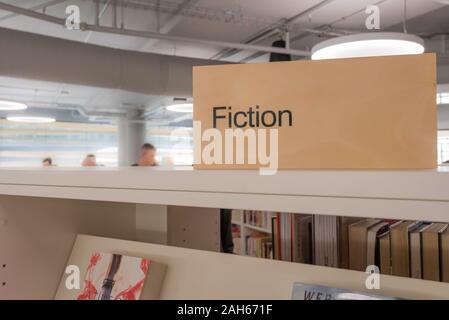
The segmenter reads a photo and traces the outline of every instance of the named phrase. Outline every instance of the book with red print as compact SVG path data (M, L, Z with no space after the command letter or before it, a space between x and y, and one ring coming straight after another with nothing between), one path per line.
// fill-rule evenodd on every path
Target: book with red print
M55 295L55 300L158 300L163 286L167 265L151 259L151 252L137 249L142 243L82 235L78 235L69 258L66 263L66 268L61 270L62 276Z
M150 263L149 259L132 257L115 254L93 253L89 259L89 263L84 275L83 286L77 298L79 300L138 300L141 295L144 283L149 271Z

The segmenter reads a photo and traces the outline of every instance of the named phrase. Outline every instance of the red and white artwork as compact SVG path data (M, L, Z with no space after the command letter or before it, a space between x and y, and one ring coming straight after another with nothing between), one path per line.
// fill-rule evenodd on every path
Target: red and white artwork
M90 258L88 266L85 275L83 287L77 298L79 300L138 300L141 295L144 282L148 274L150 262L148 259L125 256L115 254L93 253Z

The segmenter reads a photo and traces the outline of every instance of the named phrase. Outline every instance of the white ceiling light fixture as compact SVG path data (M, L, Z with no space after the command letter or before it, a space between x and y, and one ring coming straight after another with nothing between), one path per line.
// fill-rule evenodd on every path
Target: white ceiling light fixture
M28 108L29 107L25 104L11 101L6 101L0 100L0 111L13 111L24 110Z
M52 123L56 122L56 119L50 117L30 116L8 116L7 119L8 121L22 123L34 123L41 124L48 123Z
M402 55L421 54L425 51L424 42L420 37L411 34L401 33L372 32L352 35L343 36L324 41L316 45L312 49L312 60L347 58L381 56Z
M173 112L186 113L193 113L193 103L179 103L181 104L176 104L170 105L166 107L166 110Z

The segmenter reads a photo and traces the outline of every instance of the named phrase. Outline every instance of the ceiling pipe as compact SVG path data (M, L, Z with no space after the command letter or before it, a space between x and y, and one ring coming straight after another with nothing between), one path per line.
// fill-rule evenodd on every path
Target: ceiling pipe
M65 25L65 19L63 19L40 13L24 8L15 6L8 4L0 2L0 9L14 13L17 15L22 15L37 19L48 22L56 24L63 26Z
M99 0L94 0L95 12L95 25L99 26L100 22L100 4ZM107 5L106 3L105 8Z
M152 38L177 42L193 43L202 45L222 47L230 47L243 50L256 51L261 51L269 53L274 53L287 54L301 56L310 56L310 52L305 50L287 49L256 45L251 45L238 43L208 40L175 36L159 34L157 33L137 30L117 29L109 27L101 26L85 25L85 30L121 35L132 36L146 38Z
M125 7L122 5L121 4L120 15L121 24L120 22L120 28L123 29L125 28Z
M264 28L251 36L244 43L248 44L262 41L271 37L275 34L277 34L280 26L283 26L284 29L290 25L297 20L319 9L324 6L329 4L336 0L323 0L317 4L289 18L285 18L281 19L276 23ZM220 59L227 58L238 53L240 50L233 50L228 48L217 53L210 59Z
M52 6L63 3L69 1L67 0L51 0L46 2L29 8L28 10L39 11L37 10L45 9ZM15 17L19 15L15 13L10 13L12 14L3 15L5 16L0 17L0 22L3 21L4 21Z
M309 33L316 34L320 36L333 37L343 36L345 35L358 33L359 32L353 31L349 31L345 30L340 32L334 31L319 30L311 29L304 29L304 31ZM239 63L247 63L262 56L266 55L266 53L264 52L256 52L240 60ZM291 43L290 36L289 37L289 43Z
M200 1L198 0L184 0L179 6L177 10L168 17L165 20L160 26L158 22L158 28L157 32L161 34L168 34L174 27L180 23L183 18L181 14L183 11L191 7ZM140 47L140 51L144 51L154 46L158 41L157 39L149 39L144 42ZM159 13L158 18L159 20Z
M230 48L253 51L261 51L271 53L289 54L299 56L310 56L310 52L303 50L287 49L264 46L229 42L218 41L201 39L167 35L157 33L149 31L145 31L125 29L120 29L111 27L91 25L86 23L82 23L81 27L83 31L92 31L104 33L153 39L166 40L177 42L195 43L201 45ZM0 9L16 13L22 15L63 26L65 25L65 19L60 18L32 11L19 7L3 3L0 3Z
M249 44L253 43L257 41L259 42L271 37L274 33L278 32L279 28L279 26L283 24L285 20L286 19L282 19L281 22L279 22L273 25L266 27L255 34L254 34L248 38L244 41L245 44ZM227 58L238 53L240 51L238 50L229 48L225 48L210 58L210 59L214 60L215 59L219 60L222 59Z
M95 8L95 24L98 25L100 24L100 21L103 16L108 8L112 0L107 0L100 12L100 4L99 0L96 0ZM85 38L84 42L87 43L88 43L92 34L93 33L89 31Z
M323 24L313 29L316 30L323 30L323 28L329 28L333 26L335 24L339 22L344 21L353 16L361 13L365 11L366 10L366 6L348 15L342 17L338 19L327 24ZM309 35L309 33L307 32L302 32L291 38L291 43L295 42ZM378 6L383 3L387 2L389 0L381 0L377 2L372 5Z
M49 108L64 110L71 110L76 111L84 117L88 118L93 117L117 118L123 117L126 116L127 111L119 112L95 111L93 111L81 106L68 106L70 107L63 105L62 106L56 105L58 106L51 107Z
M360 31L352 30L339 29L338 30L332 29L333 30L317 29L303 29L303 35L306 36L309 34L317 34L318 36L331 37L337 37L347 35L360 33ZM246 63L265 55L267 54L263 52L255 52L255 53L240 60L239 63ZM296 41L299 39L295 36L294 41ZM289 43L293 42L291 39Z
M112 26L115 28L117 28L117 0L113 0L112 11Z
M173 13L169 16L168 16L162 26L160 26L158 31L159 33L163 33L165 34L172 30L174 26L175 26L181 21L182 17L181 15L183 11L193 6L199 2L199 0L184 0L178 7L178 9Z

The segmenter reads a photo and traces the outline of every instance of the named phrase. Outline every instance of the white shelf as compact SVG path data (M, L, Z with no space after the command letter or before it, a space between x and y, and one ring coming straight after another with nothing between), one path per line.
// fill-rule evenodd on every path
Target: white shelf
M50 285L56 282L72 244L73 236L80 231L80 223L87 230L94 233L119 238L133 238L129 235L122 234L123 222L115 218L115 214L131 225L129 232L134 234L136 209L123 203L139 203L307 213L443 221L449 222L449 169L414 171L283 171L274 176L259 176L258 171L199 171L182 168L166 169L162 168L84 169L51 169L0 169L0 195L4 195L1 213L8 231L0 233L3 257L15 272L32 260L36 267L30 278L44 275L46 291L42 293L48 295L55 291ZM291 293L291 285L296 281L340 287L361 291L366 277L365 273L269 260L263 260L215 253L187 251L179 248L170 248L141 244L135 247L131 242L111 242L111 248L136 254L148 252L155 261L160 261L181 270L182 274L168 279L161 298L238 298L288 299ZM448 284L412 279L382 276L382 294L414 298L448 298ZM192 270L209 270L208 277L215 280L218 273L226 273L224 279L235 277L243 279L238 288L226 286L224 282L217 283L221 290L209 285L192 293L176 290L181 282L191 289L190 282L198 282L197 275L183 270L186 261L197 255L199 264L207 269L192 265ZM122 203L94 203L82 201L53 201L54 198L116 202ZM54 252L51 260L34 246L36 239L40 239L41 251ZM26 295L30 291L15 283L17 294ZM241 240L249 229L241 222ZM7 195L34 197L51 199L23 199ZM8 283L18 282L14 274L8 275ZM231 268L217 269L215 265L235 265ZM31 233L30 237L23 237L23 230ZM109 245L100 244L98 249L107 249ZM11 251L9 243L18 243ZM29 215L38 215L36 219L28 219ZM115 213L108 219L111 212L112 207ZM101 212L97 216L89 212ZM62 243L65 250L59 251ZM12 295L8 289L4 294ZM55 215L50 213L61 211Z
M258 171L240 170L194 170L190 168L170 168L85 168L73 169L51 168L23 169L0 169L0 195L18 195L38 197L75 199L170 205L181 205L203 207L260 210L352 216L422 220L449 222L449 167L442 167L437 170L405 170L401 171L387 170L307 170L281 171L272 176L260 176Z

